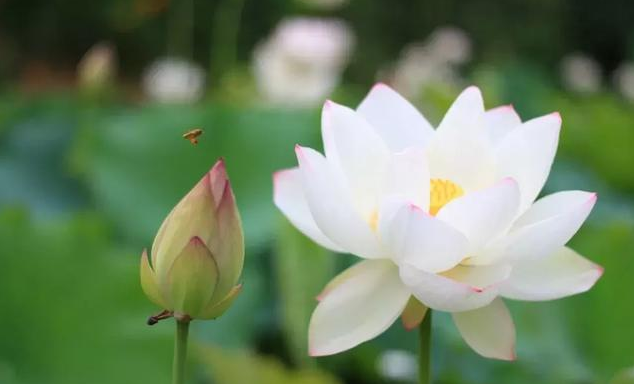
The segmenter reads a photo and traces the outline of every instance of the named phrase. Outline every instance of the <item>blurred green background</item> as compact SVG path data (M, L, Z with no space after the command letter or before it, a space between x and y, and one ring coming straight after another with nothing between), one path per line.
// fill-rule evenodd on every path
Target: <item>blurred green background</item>
M634 85L634 2L575 0L429 0L425 1L301 0L67 0L0 0L0 384L169 383L174 325L169 320L148 328L144 320L157 311L142 294L138 280L138 259L167 213L220 156L225 156L245 225L247 248L243 293L228 313L217 321L193 323L190 383L308 383L313 384L415 382L416 333L408 333L397 323L380 338L337 356L312 360L306 353L306 331L315 296L330 277L355 260L351 255L329 255L294 230L272 205L271 173L295 165L293 146L297 143L320 148L319 111L324 98L355 106L377 79L392 84L437 123L454 97L468 84L480 85L488 107L512 103L524 120L558 110L564 121L557 160L544 193L567 188L599 191L600 200L585 226L572 241L572 247L605 267L606 273L590 293L550 303L510 303L518 331L518 361L509 364L480 358L464 344L447 315L434 316L433 364L435 383L634 383ZM205 129L198 146L193 146L179 136L195 126Z

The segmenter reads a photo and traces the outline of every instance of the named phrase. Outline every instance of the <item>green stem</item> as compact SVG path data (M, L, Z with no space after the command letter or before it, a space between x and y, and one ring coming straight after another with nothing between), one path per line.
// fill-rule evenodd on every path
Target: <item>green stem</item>
M187 347L189 326L189 321L176 320L177 327L175 341L173 367L173 377L172 384L185 384L185 371Z
M420 326L420 332L419 339L420 343L419 356L419 384L431 384L431 334L432 314L432 310L428 309L423 321Z
M210 63L212 67L210 71L216 79L220 79L230 71L236 65L237 57L238 40L240 29L243 8L245 0L221 0L217 7L213 21L212 32L212 45Z

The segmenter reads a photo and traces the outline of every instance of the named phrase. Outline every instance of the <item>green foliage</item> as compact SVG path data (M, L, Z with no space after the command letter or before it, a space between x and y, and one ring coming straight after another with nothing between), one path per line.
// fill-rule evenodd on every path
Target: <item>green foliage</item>
M36 224L22 210L5 210L0 215L0 242L3 256L0 260L0 279L2 286L2 315L0 319L0 358L2 370L15 378L15 383L104 383L136 381L168 383L171 338L168 333L148 329L144 320L151 310L140 290L138 282L138 257L123 248L113 248L108 244L109 232L101 219L93 215L81 214L69 220L59 220L52 224Z
M317 245L298 231L284 219L279 226L275 256L275 267L282 326L290 349L291 357L295 363L308 364L314 361L308 357L308 348L307 331L311 314L317 302L316 297L326 284L334 275L334 255Z
M251 383L272 384L340 384L341 382L332 375L314 368L292 370L284 366L282 362L272 356L261 356L247 351L226 351L216 347L209 346L198 348L197 357L200 363L205 367L204 374L213 379L213 383L220 384Z

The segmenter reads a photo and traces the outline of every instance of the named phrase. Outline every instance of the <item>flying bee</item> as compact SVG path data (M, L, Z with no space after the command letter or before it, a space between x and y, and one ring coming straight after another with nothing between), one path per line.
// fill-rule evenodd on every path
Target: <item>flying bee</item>
M194 145L198 144L198 137L202 135L203 134L203 130L199 128L195 128L195 129L190 130L182 135L183 138L188 140Z

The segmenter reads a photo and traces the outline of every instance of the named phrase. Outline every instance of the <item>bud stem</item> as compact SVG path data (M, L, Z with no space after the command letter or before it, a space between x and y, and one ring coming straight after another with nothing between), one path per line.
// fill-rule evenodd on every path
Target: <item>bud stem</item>
M419 384L430 384L432 380L431 379L431 332L432 314L432 310L429 308L420 326L420 332L419 339L420 343L419 356Z
M188 338L189 326L189 319L181 320L176 319L176 325L177 325L174 349L173 372L173 377L172 384L185 384L185 369Z

